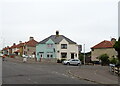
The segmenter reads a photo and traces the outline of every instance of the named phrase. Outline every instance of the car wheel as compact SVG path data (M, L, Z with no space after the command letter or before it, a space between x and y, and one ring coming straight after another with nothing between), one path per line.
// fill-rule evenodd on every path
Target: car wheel
M78 66L80 66L79 62L77 65Z
M70 65L70 63L67 63L67 65Z

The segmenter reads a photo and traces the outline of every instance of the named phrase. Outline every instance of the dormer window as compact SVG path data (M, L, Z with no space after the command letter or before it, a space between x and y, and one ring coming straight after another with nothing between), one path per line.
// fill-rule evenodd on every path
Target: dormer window
M67 44L61 44L61 49L67 49Z

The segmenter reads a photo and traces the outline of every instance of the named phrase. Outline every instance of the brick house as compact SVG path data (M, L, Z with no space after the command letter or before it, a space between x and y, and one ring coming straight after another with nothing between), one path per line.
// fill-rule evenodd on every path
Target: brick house
M23 54L25 55L29 55L27 56L32 57L32 55L35 55L36 49L36 44L37 44L39 43L35 40L33 39L35 38L31 37L30 36L29 41L25 42L23 48Z

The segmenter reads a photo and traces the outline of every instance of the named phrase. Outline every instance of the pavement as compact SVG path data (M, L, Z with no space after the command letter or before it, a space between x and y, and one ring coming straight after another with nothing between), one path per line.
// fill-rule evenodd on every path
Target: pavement
M42 62L37 61L36 62L34 58L28 58L26 62L27 63L33 63L46 64L56 64L56 62L52 62L46 61L47 62L40 61ZM6 57L6 61L7 60L14 62L21 62L19 63L23 62L23 57L19 57L17 56L14 58Z
M119 78L118 76L113 74L109 72L109 67L108 66L94 65L96 66L90 65L84 65L82 66L81 67L81 68L74 70L70 70L69 73L76 77L80 79L82 79L93 82L100 84L118 84L119 83L118 80L119 82L118 77L120 80L120 76Z
M119 78L118 76L113 74L109 72L109 66L94 65L83 65L75 69L70 68L72 69L69 69L68 74L73 75L71 76L76 77L81 80L84 80L92 82L99 84L118 84L119 82L118 81L120 80L120 76ZM23 59L21 58L15 57L17 58L7 58L7 60L15 62L23 62ZM50 63L38 62L37 62L33 59L29 59L28 58L27 63L31 63L46 64L52 64ZM57 63L52 63L53 64L59 64Z

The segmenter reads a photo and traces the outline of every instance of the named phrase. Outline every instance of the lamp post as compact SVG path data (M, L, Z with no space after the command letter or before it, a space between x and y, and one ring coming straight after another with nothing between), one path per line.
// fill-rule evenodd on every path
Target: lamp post
M84 66L85 64L85 43L84 45Z

